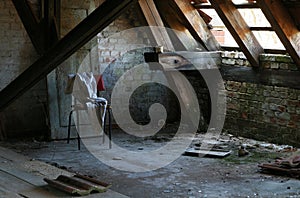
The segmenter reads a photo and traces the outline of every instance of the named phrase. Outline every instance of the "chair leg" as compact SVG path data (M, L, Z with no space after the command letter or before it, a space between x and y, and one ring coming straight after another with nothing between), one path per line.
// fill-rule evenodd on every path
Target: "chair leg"
M109 133L108 131L109 139L109 147L111 150L112 146L111 139L112 139L111 132L112 125L111 114L111 108L109 104L108 109L108 113L109 119L108 117L109 121Z
M78 146L78 150L80 150L80 127L79 118L78 109L76 113L77 123L77 138Z
M71 110L69 114L68 130L67 144L68 143L69 145L70 139L70 135L71 123L73 110Z
M78 132L77 136L78 146L78 150L80 150L80 136Z
M102 124L103 126L103 135L102 142L104 145L105 140L105 136L107 133L106 132L107 128L106 127L107 113L105 113L104 119L104 123Z

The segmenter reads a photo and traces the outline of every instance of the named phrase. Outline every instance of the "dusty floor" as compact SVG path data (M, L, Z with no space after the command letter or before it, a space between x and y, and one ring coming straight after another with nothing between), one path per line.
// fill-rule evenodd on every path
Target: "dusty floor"
M118 192L131 197L300 197L300 180L286 177L263 174L259 172L258 164L268 162L272 162L276 157L283 156L290 156L294 152L278 152L275 148L271 149L261 146L247 147L251 154L244 157L237 157L238 148L240 144L255 145L255 141L239 138L231 137L226 135L222 137L228 149L232 150L231 155L224 158L191 157L183 155L175 161L167 166L157 170L141 173L136 173L121 171L110 167L102 163L87 151L84 146L79 152L75 140L68 144L64 141L43 142L35 141L22 141L0 142L0 145L10 148L33 159L40 160L69 171L93 176L101 180L112 184L111 189ZM143 150L161 146L170 137L166 134L159 137L143 139L135 139L129 138L118 130L113 130L113 136L114 142L129 149L136 150ZM117 159L121 163L122 159Z

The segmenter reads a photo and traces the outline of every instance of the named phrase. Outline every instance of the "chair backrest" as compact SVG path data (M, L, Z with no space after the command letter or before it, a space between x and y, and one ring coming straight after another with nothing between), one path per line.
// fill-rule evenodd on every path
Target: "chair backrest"
M97 85L96 80L94 77L93 73L89 72L85 72L83 73L77 73L74 81L73 90L73 95L80 103L84 104L90 101L89 98L97 98Z

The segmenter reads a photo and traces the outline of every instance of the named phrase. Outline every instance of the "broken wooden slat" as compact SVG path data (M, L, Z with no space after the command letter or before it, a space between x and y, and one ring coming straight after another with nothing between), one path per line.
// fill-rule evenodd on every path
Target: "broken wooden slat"
M259 43L254 35L251 31L248 26L239 12L235 7L231 0L210 0L211 3L227 28L230 32L235 40L242 50L252 66L257 67L259 66L259 55L264 52L263 48L262 47Z
M42 55L45 51L44 34L42 33L41 35L41 32L43 32L41 27L37 21L31 9L26 0L12 0L13 3L24 26L28 35L32 42L32 43L38 54Z
M208 51L215 51L220 49L220 46L202 18L199 14L197 10L187 1L177 0L168 0L170 7L174 9L179 17L181 18L183 23L191 33L195 40L202 44Z
M265 0L263 1L257 1L257 2L261 9L273 28L288 52L300 69L300 32L297 28L293 21L293 20L290 15L281 1Z
M74 53L106 27L114 20L133 4L138 0L115 0L113 1L106 1L102 4L93 12L85 19L81 22L63 38L53 47L44 55L40 58L28 68L5 88L0 92L1 101L0 102L0 110L2 110L42 79L60 64Z

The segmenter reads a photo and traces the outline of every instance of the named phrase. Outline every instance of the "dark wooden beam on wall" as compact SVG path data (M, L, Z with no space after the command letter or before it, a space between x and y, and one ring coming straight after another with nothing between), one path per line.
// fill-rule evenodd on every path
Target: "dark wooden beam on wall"
M38 54L42 55L45 51L44 34L41 32L43 32L42 27L37 21L31 9L26 0L12 0L12 1L25 28L28 35L31 40L34 47L38 53Z
M106 1L102 4L93 12L85 19L81 22L63 38L54 46L41 57L0 92L0 111L2 110L45 77L53 70L74 53L106 27L134 3L137 3L137 0L114 0L112 1Z
M244 53L248 60L252 66L257 67L259 66L259 55L264 52L264 50L248 26L239 12L234 5L231 0L210 0L211 3L214 8L220 17L227 28L228 29L239 46Z
M193 7L189 1L175 0L164 0L169 2L170 8L173 8L176 12L176 13L182 20L182 22L187 28L190 32L194 38L194 39L200 43L209 51L211 51L220 50L220 46L211 32L208 28L207 25L199 14L197 10Z
M43 32L45 36L45 44L47 49L51 47L57 43L60 38L60 18L61 12L60 14L61 4L61 0L42 0L43 15L43 19L42 21L44 29Z
M300 69L300 32L295 25L293 20L285 7L281 1L267 0L260 0L256 2L258 4L275 31L278 36L285 47L287 51L293 59L296 64Z

